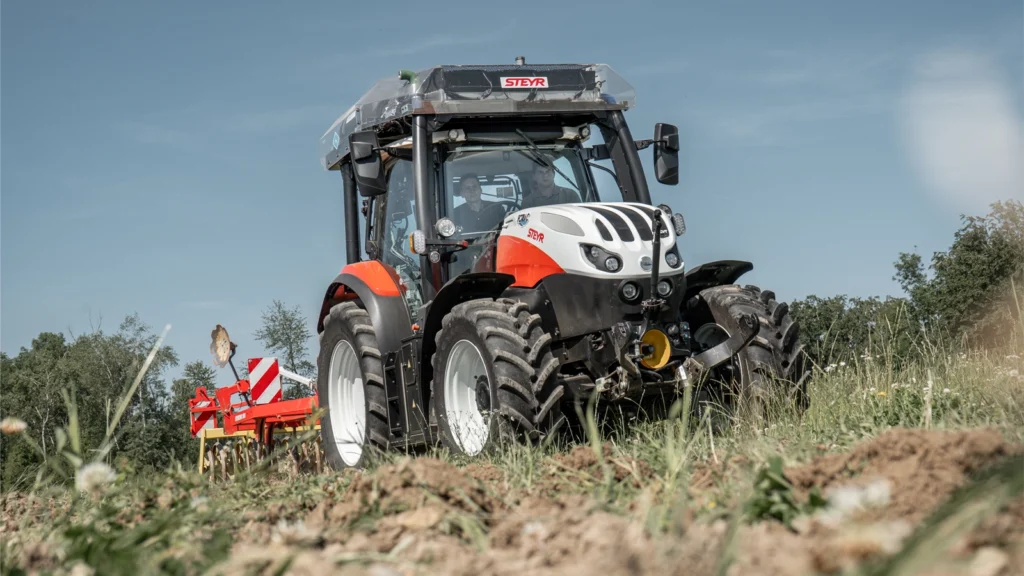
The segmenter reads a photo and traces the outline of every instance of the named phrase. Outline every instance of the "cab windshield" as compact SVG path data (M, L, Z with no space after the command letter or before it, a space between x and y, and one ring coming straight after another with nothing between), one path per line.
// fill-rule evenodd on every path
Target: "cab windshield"
M474 243L480 241L497 232L506 215L521 209L556 204L596 202L600 199L591 182L586 164L577 149L561 145L544 145L532 146L516 144L512 145L460 146L449 153L444 163L445 206L447 215L456 225L455 237Z

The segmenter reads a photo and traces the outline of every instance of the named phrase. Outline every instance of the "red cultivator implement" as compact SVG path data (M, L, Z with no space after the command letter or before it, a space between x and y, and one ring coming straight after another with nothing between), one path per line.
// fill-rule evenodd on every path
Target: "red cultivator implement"
M206 441L212 439L235 438L255 441L258 454L266 454L273 449L275 432L292 432L319 428L319 421L309 422L318 408L318 395L283 401L281 380L283 376L315 389L314 381L281 368L276 358L250 358L248 362L249 378L240 379L232 361L236 348L223 327L218 324L212 334L213 341L211 345L215 365L222 367L229 364L236 379L235 385L218 388L212 398L203 387L195 390L195 397L189 400L192 436L200 439L199 469L202 473L206 462Z

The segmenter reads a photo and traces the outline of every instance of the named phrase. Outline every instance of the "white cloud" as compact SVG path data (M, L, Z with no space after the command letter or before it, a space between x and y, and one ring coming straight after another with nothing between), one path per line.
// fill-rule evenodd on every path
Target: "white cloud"
M997 200L1024 199L1024 120L1014 107L1008 82L987 54L963 48L948 48L929 53L920 58L913 71L913 78L901 102L899 122L908 155L930 194L958 210L974 213L987 211L988 205Z

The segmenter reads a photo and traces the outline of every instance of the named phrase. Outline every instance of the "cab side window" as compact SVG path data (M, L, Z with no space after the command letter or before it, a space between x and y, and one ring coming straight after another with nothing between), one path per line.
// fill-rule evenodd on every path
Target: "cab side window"
M405 297L410 310L410 316L416 321L417 311L422 303L421 284L420 257L412 252L408 240L410 234L417 229L415 202L413 191L412 161L398 159L390 168L388 175L388 193L378 198L385 204L377 209L379 230L382 237L381 261L396 270L406 287Z

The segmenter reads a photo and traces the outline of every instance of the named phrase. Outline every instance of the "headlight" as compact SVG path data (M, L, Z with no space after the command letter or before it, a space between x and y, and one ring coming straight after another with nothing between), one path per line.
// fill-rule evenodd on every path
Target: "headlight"
M456 225L450 218L445 217L437 220L435 227L439 235L443 238L448 238L455 234L456 230Z
M622 296L625 300L629 301L633 301L638 297L639 293L639 289L636 284L630 282L623 285L622 289Z
M663 297L667 297L672 291L672 284L667 280L660 280L657 285L657 291L659 296Z
M599 246L588 244L580 244L580 248L583 256L589 263L599 270L613 273L619 271L623 265L619 255L608 252Z
M679 264L679 256L673 252L666 253L666 261L670 267L676 268Z

